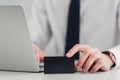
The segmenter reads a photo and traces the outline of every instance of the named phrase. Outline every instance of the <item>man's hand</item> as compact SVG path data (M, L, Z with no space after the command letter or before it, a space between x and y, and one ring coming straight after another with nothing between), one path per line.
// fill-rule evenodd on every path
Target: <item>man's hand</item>
M45 55L44 54L37 45L34 45L35 50L37 57L37 59L39 63L44 61L44 57Z
M71 57L77 52L82 52L82 56L81 54L80 58L75 66L77 70L83 69L81 70L84 72L88 72L90 69L90 72L96 72L101 69L101 70L106 71L110 69L110 68L113 64L112 60L110 59L108 55L103 54L96 48L94 48L88 45L82 45L78 44L74 46L66 55L69 59Z

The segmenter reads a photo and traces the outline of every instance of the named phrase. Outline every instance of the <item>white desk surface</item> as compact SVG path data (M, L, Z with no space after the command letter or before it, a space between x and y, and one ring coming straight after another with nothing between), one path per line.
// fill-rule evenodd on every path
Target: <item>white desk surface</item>
M37 73L33 73L19 72L10 72L0 71L0 80L120 80L120 69L114 69L116 70L112 70L105 72L90 73L83 73L79 72L72 74L51 74Z

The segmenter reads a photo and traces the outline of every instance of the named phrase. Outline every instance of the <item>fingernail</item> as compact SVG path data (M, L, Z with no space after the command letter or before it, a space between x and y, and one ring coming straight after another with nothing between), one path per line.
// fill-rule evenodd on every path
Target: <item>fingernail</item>
M66 56L69 57L71 56L70 53L67 53Z

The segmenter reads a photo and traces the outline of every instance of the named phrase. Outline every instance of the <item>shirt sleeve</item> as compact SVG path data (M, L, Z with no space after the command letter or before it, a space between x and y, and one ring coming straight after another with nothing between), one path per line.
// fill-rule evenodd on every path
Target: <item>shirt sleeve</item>
M113 53L116 59L116 64L115 68L116 68L120 67L120 45L119 45L115 47L109 50L109 51Z
M29 21L28 20L29 29L31 36L32 39L35 45L36 44L42 49L40 50L44 50L44 49L50 39L51 35L51 31L48 20L47 16L47 12L45 6L45 1L47 0L34 0L33 6L32 9L31 17Z
M116 64L115 68L116 68L120 67L120 43L119 45L109 50L109 51L113 53L116 59ZM120 31L120 2L119 2L117 15L117 19L116 17L117 21L116 19L118 26L117 24L118 28L118 31ZM119 37L118 35L120 41L120 32L118 32ZM118 42L120 42L119 40Z

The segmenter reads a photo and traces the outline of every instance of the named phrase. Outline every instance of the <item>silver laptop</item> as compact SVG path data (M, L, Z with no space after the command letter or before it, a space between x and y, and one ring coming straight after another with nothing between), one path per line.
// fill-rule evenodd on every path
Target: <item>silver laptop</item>
M40 71L39 64L37 61L35 52L30 35L27 24L25 17L25 15L22 7L18 6L0 6L0 70L5 70L9 71L7 70L14 71L23 71L38 72Z

